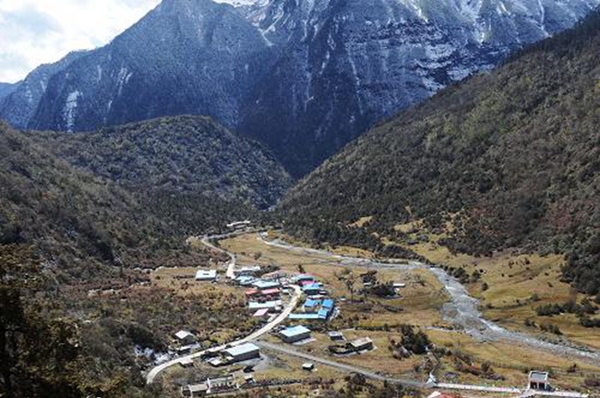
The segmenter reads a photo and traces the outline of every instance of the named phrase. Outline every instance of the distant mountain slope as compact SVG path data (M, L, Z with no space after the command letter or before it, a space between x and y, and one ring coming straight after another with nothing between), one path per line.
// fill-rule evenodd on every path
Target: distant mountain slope
M0 101L5 97L11 93L13 92L17 85L17 84L4 83L0 83Z
M275 158L260 144L234 134L205 117L181 116L153 120L145 122L112 128L106 128L94 133L68 134L60 133L31 133L31 137L38 140L40 145L46 147L59 157L80 168L116 182L124 187L146 192L173 192L179 195L201 194L264 208L274 204L291 184L291 179Z
M222 230L225 224L234 220L250 218L256 221L258 215L252 207L233 197L238 193L232 189L222 195L200 178L204 188L196 191L183 183L181 191L167 185L153 189L149 186L141 187L134 184L118 184L104 177L103 173L116 172L119 162L104 169L95 162L114 148L115 158L130 159L128 154L135 153L134 138L138 137L156 150L157 162L167 162L153 165L150 153L144 165L129 164L130 169L141 173L140 178L152 178L143 168L147 167L160 176L172 175L159 167L171 167L161 149L160 131L154 130L158 138L146 139L143 133L135 134L136 125L122 128L131 135L124 134L121 140L115 137L114 147L110 146L110 133L105 133L108 141L101 146L84 147L86 141L67 143L51 133L16 132L2 122L0 126L0 245L15 243L33 245L49 261L48 265L56 275L83 283L102 282L102 278L115 277L120 265L126 269L167 265L197 265L206 262L207 258L203 253L186 249L184 243L188 236L214 230ZM56 155L62 147L80 151L81 158L90 160L90 169L86 170L68 163ZM212 177L214 172L203 169L201 164L194 172ZM193 134L187 138L171 145L176 149L181 149ZM208 120L196 118L197 126L213 126ZM249 152L249 168L260 156ZM103 148L106 152L99 150L96 158L90 151L95 148ZM233 138L229 143L234 154L237 144ZM217 130L215 134L226 144L221 132ZM224 162L236 165L232 158L225 158ZM205 130L203 137L208 140L212 137ZM212 167L221 167L214 157ZM132 151L116 150L121 145ZM99 166L94 175L91 165ZM148 124L161 125L161 121L155 121ZM169 126L169 121L162 121L162 126ZM49 144L54 145L53 151L48 149ZM130 175L132 183L138 178ZM242 173L241 179L250 177Z
M261 34L230 5L214 3L210 0L164 0L157 8L106 46L91 53L52 78L35 116L30 120L29 127L40 130L45 129L64 131L84 131L107 125L117 125L162 116L188 114L209 115L230 128L239 122L239 109L251 86L269 67L269 48Z
M0 116L20 127L66 131L85 131L163 116L190 114L211 116L220 123L267 143L296 177L305 174L377 121L426 98L445 86L472 73L492 68L515 48L547 37L569 27L599 4L600 0L505 0L500 3L486 0L442 0L438 1L392 0L270 0L239 8L206 0L164 0L158 7L108 45L88 53L55 72L39 94L40 84L24 85L8 104L0 106ZM28 86L33 95L28 97Z
M87 53L83 51L71 53L56 63L41 65L33 71L22 81L16 84L11 88L11 92L5 96L0 95L0 119L4 119L10 123L13 127L22 129L26 128L34 115L38 107L42 97L45 94L50 78L70 65L73 62Z
M0 124L0 244L22 243L35 244L44 255L54 260L53 266L72 275L76 273L80 279L92 278L92 274L100 270L93 265L122 263L129 265L135 264L136 251L152 245L169 238L170 233L162 228L158 219L145 211L131 195L115 185L75 169L33 143L22 134L11 130L4 124ZM85 268L73 261L74 257L89 262ZM146 236L149 231L154 237Z
M535 46L492 73L475 77L442 91L431 100L384 123L349 145L294 188L280 206L287 218L286 227L289 232L308 240L327 241L338 244L350 241L368 243L375 233L380 237L400 235L394 225L421 218L432 228L442 227L451 221L454 227L445 243L456 251L479 254L510 247L522 247L568 253L568 263L563 275L582 290L595 295L600 289L600 115L600 69L597 50L600 46L600 13L596 12L576 29ZM356 221L369 216L373 218L357 226Z

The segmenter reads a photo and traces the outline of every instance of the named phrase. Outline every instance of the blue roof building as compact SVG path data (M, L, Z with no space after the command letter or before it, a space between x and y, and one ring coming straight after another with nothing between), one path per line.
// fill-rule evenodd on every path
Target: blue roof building
M322 308L325 308L331 310L333 309L335 304L334 305L334 300L330 299L326 299L323 301Z
M255 281L252 285L257 288L261 290L270 289L280 287L280 283L279 282L271 281L257 280L259 281Z
M318 313L318 318L322 320L326 320L329 316L330 310L326 309L321 309Z
M307 299L303 306L306 309L314 309L320 305L321 304L320 300Z

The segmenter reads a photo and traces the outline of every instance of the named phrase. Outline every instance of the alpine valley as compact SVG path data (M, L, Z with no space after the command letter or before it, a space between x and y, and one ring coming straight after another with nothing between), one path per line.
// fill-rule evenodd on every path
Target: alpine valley
M176 397L475 398L592 397L600 394L600 0L165 0L102 48L72 52L58 62L39 66L20 82L0 85L0 300L0 398L171 398ZM38 18L39 2L0 2L0 21L18 19L5 9L22 7L18 18ZM85 0L86 6L131 5L140 1Z

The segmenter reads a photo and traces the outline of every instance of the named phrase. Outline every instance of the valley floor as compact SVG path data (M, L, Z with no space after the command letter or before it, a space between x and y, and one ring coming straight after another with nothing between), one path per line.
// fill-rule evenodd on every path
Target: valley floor
M285 344L273 335L264 335L257 342L263 350L264 361L254 374L255 380L306 380L302 387L289 385L285 391L307 391L307 384L312 383L313 390L332 391L348 386L343 377L353 368L362 369L366 375L378 375L374 382L404 380L406 384L423 388L433 375L438 383L468 384L494 388L501 387L522 388L526 383L528 372L533 369L550 371L553 386L561 390L581 390L585 379L595 378L600 371L600 361L564 352L509 340L486 338L485 334L455 325L448 311L449 305L453 298L435 270L420 266L385 265L361 260L351 261L341 255L372 257L370 253L349 248L337 249L337 253L320 252L271 242L276 235L245 234L220 241L220 247L235 255L238 266L258 264L264 266L277 266L283 271L312 274L327 287L330 295L338 304L339 314L327 323L305 322L313 331L312 342L296 346ZM490 285L485 291L475 285L467 287L470 295L493 302L492 307L484 310L484 315L490 319L503 317L499 303L517 299L507 285L493 284L493 264L476 263L472 267L484 268L481 279ZM411 325L425 332L438 349L435 354L415 355L400 359L394 349L395 343L403 339L399 329L403 325ZM375 348L359 355L339 356L331 354L328 348L331 344L327 331L341 331L348 341L362 337L371 337ZM367 292L363 287L362 276L374 270L378 283L392 282L402 286L397 297L382 298ZM557 277L549 272L553 258L539 259L529 256L530 265L534 260L537 268L529 267L531 273L538 272L532 283L539 285L542 278ZM318 358L317 370L307 373L299 369L303 358ZM173 370L166 374L166 380L182 379L181 372L195 372L207 365L197 362L194 370ZM552 339L530 330L515 328L557 344L566 344L569 335L562 340ZM526 287L529 279L518 276L511 278L515 291ZM330 379L324 390L315 383L315 376L321 381ZM506 321L495 319L501 325L509 328L514 320ZM165 278L161 283L178 283ZM432 248L418 248L436 253ZM560 285L557 291L563 291L564 287ZM229 373L236 369L224 369Z

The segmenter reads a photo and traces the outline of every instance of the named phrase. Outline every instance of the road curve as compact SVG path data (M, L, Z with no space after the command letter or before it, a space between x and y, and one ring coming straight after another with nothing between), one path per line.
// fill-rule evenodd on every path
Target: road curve
M284 321L285 321L298 304L300 298L302 294L302 290L298 286L292 285L293 293L290 301L281 314L258 330L242 339L217 347L215 347L185 356L179 357L154 367L149 372L146 376L146 384L152 384L158 375L166 369L179 364L183 361L198 358L207 353L222 350L227 347L231 347L247 343L259 338L268 333ZM228 238L235 235L236 233L204 237L202 243L214 250L224 253L230 256L230 261L228 264L227 277L231 279L235 278L235 270L236 260L234 255L210 243L211 240Z
M198 358L209 352L219 351L224 349L227 347L231 347L247 343L255 340L270 332L287 318L297 305L301 296L302 292L299 287L295 285L291 287L295 290L290 301L290 302L279 316L258 330L244 338L221 346L212 348L185 356L179 357L159 365L150 370L146 377L146 384L152 384L157 376L166 369L179 364L183 361L185 361Z

